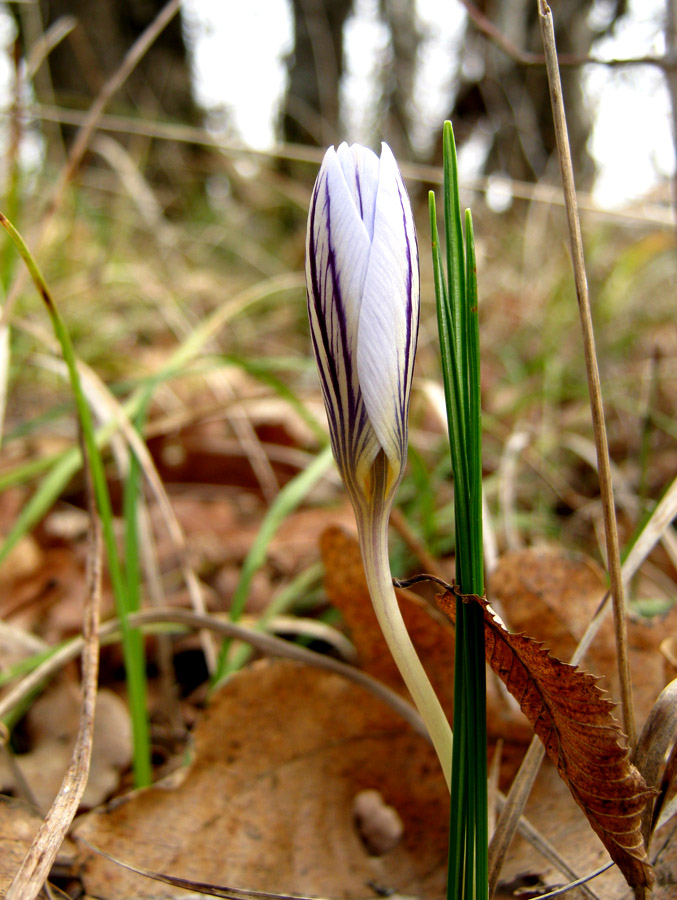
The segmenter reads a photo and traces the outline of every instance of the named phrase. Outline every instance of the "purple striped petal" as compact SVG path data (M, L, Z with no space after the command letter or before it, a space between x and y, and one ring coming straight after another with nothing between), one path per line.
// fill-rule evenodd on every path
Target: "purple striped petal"
M327 151L315 185L309 213L306 249L306 284L312 344L317 361L335 457L352 498L366 496L372 465L379 451L383 450L390 464L392 490L399 483L406 458L408 409L418 326L419 296L418 254L412 214L404 186L391 151L384 143L380 160L367 148L344 144Z
M415 228L409 200L395 160L388 146L383 143L371 255L364 284L358 332L357 366L359 379L368 416L384 452L399 475L406 460L408 432L408 411L418 330L420 294L418 252Z

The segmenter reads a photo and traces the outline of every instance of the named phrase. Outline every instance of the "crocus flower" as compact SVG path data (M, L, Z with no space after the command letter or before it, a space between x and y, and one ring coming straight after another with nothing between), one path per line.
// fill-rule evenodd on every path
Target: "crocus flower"
M403 622L392 586L388 557L387 527L394 497L405 468L408 437L408 414L419 318L419 272L416 233L407 193L391 150L384 142L380 159L368 148L345 144L327 150L314 187L309 213L306 248L306 284L312 343L320 375L333 452L356 515L366 577L379 622L402 676L427 726L448 780L451 767L451 732L444 713L417 656Z

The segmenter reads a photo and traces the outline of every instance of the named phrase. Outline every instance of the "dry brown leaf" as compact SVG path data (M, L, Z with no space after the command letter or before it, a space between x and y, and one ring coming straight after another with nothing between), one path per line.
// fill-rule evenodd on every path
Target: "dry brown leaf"
M484 598L474 597L467 602L478 602L484 611L486 657L489 664L518 702L570 791L630 885L637 886L652 885L653 875L641 835L641 814L651 794L638 771L629 761L627 750L618 743L623 734L611 714L613 705L598 687L594 677L556 659L539 643L523 635L510 633L502 627ZM453 593L446 591L436 598L440 609L454 621L456 599Z
M195 757L191 767L170 781L115 801L108 809L87 815L76 828L76 835L132 864L193 880L250 889L362 899L384 890L437 899L444 891L447 843L448 794L432 748L370 694L337 676L286 661L262 661L230 678L195 729ZM184 897L182 892L124 870L82 847L86 893L114 900ZM364 790L377 790L402 823L402 839L380 856L370 855L354 820L356 799Z
M525 633L545 641L553 654L566 661L572 656L606 590L604 573L595 561L579 554L566 553L559 548L547 547L530 547L503 554L491 575L486 592L511 630ZM606 661L615 659L615 649L612 623L610 617L598 634L589 654L590 664L595 672L605 672L609 666Z
M4 896L32 841L42 822L42 817L28 806L20 801L5 797L0 797L0 896Z
M56 795L70 761L80 714L79 694L68 682L62 681L59 685L38 699L27 714L25 727L33 745L32 750L15 758L39 808L47 810ZM82 807L91 808L103 802L118 788L121 772L131 763L132 751L131 723L125 703L113 692L102 688L98 695L94 726L94 742L89 777L81 803ZM13 775L6 763L0 759L0 787L4 790L15 790Z
M594 561L584 555L568 553L558 548L532 547L504 554L491 576L487 592L505 619L511 631L522 632L545 642L554 655L567 661L573 653L606 590L606 582L602 570ZM671 676L658 649L666 634L677 629L677 605L665 618L628 620L628 635L634 705L637 721L643 723L661 691ZM619 696L615 642L612 617L609 612L586 655L585 668L605 678L602 684L615 698Z
M589 824L552 764L547 759L540 770L525 809L525 814L531 822L539 822L539 830L567 859L575 859L577 870L582 874L589 874L609 861L609 857L601 843L590 840ZM563 885L563 876L551 864L534 852L533 846L518 833L514 839L502 870L495 900L506 900L519 896L512 891L518 884L529 885L534 890L533 894L526 893L521 896L535 896ZM675 900L675 873L677 865L677 826L664 828L664 833L658 835L661 854L654 862L656 883L650 895L652 900ZM588 884L600 900L635 900L634 893L617 867L613 867ZM578 891L573 890L565 895L568 900L582 900L583 895Z

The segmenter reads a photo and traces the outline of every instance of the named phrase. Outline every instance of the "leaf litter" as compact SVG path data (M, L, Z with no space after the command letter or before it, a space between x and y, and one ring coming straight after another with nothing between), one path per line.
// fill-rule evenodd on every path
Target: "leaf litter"
M395 823L402 821L402 842L412 837L405 810L388 796L386 770L397 764L396 756L383 763L384 773L370 767L371 783L363 783L364 761L352 760L352 785L346 790L347 771L343 766L336 784L328 761L334 762L335 740L345 740L345 728L357 728L367 707L376 706L359 741L378 742L379 722L386 713L370 695L345 703L316 701L318 687L325 679L325 673L299 674L291 663L259 663L232 678L205 715L205 720L195 728L195 760L177 787L171 782L128 797L85 819L77 832L87 841L128 862L187 878L254 889L334 896L363 896L370 885L380 886L372 877L374 867L363 825L358 826L355 815L365 791L375 793L375 809ZM399 677L388 661L365 591L357 543L339 529L331 528L321 537L329 597L341 610L365 670L397 688ZM420 602L403 599L403 612L431 676L444 680L453 655L453 637ZM133 896L140 884L129 893L110 893L109 879L119 886L140 877L113 869L113 864L83 849L87 890L103 890L112 898ZM348 884L331 880L358 846L357 860L371 858L369 878L352 863L363 880L351 895ZM300 789L294 779L301 776L291 758L298 739L305 748L315 725L320 725L326 744L313 740L313 751L302 767L304 786ZM584 819L562 803L562 819L580 842L589 831ZM625 758L612 719L606 736L612 768ZM438 838L446 798L442 790L437 815L424 817L427 840ZM602 697L591 676L581 675L586 692L596 692L594 714L609 716L609 702ZM306 816L331 838L324 849L303 840L308 828ZM340 798L344 830L327 832L326 813ZM584 595L599 576L582 560L580 594ZM573 576L572 561L548 559L549 565ZM631 796L638 803L644 787L630 776ZM546 794L552 800L552 769L545 768ZM319 852L322 876L315 882L311 870ZM576 578L563 578L570 588L564 599L573 601ZM300 691L302 716L287 699L290 691L292 700ZM552 664L559 673L574 669L553 659ZM574 723L570 736L574 744L582 738ZM261 866L260 853L264 852L274 870ZM145 879L144 896L170 896L154 893ZM440 841L439 865L444 868L444 840ZM297 870L292 860L302 855L305 865ZM604 858L601 846L593 854L596 864ZM406 781L417 797L422 786ZM439 777L433 759L426 771ZM291 665L291 674L272 675L282 665L281 673ZM228 704L228 715L221 718L221 704ZM323 854L340 851L339 860ZM226 786L219 791L222 768ZM256 797L261 784L265 800ZM185 808L189 823L182 827ZM403 851L396 846L385 855ZM451 700L447 677L447 704ZM594 779L599 772L586 773Z
M334 675L288 661L260 661L233 676L215 696L194 732L194 758L189 768L168 781L118 800L105 809L87 815L74 834L128 862L189 879L256 890L353 898L394 891L422 897L438 897L443 891L446 865L448 794L431 746L370 694ZM83 881L87 893L115 900L183 896L179 893L120 868L82 845ZM355 820L355 804L363 791L376 791L402 822L401 839L380 855L372 855Z
M460 600L480 604L484 614L487 661L519 703L571 793L609 853L632 885L652 885L653 877L641 834L641 815L651 794L639 772L630 762L627 748L621 746L622 731L611 714L613 704L598 687L594 677L558 660L538 642L523 635L509 633L498 621L485 599L474 597ZM458 597L454 592L447 591L438 597L439 607L453 620Z

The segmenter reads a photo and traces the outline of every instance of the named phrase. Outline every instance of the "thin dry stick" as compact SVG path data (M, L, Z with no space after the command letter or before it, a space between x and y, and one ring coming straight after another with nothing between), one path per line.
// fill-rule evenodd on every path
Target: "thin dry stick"
M623 724L631 753L636 743L636 737L627 641L626 614L611 472L599 373L597 362L585 267L582 237L578 212L570 147L568 137L551 10L545 0L538 0L539 15L546 59L546 67L550 89L558 152L561 170L573 262L575 283L582 328L586 367L596 448L605 531L607 556L614 617Z
M321 165L323 150L299 144L278 144L269 149L260 149L221 140L204 129L188 125L155 121L148 118L103 115L97 124L98 130L201 145L216 150L225 157L300 161ZM604 209L595 202L591 194L580 192L578 199L579 208L606 220L622 224L626 222L638 222L672 230L674 226L671 207L660 204L643 202L640 207L621 210ZM563 205L562 192L552 186L508 179L513 197L531 202L559 206ZM26 108L25 114L39 120L80 126L86 121L86 113L45 104L34 104ZM399 166L406 180L438 184L442 182L442 169L434 166L403 162ZM485 192L490 188L489 176L465 181L465 190ZM308 196L298 191L290 198L301 208L307 209Z
M101 590L102 544L100 524L94 508L91 481L88 477L88 500L91 526L87 578L87 589L83 621L82 658L82 703L78 733L70 764L64 776L59 792L38 831L6 894L6 900L34 900L48 877L52 865L76 814L88 780L91 759L99 664L99 633ZM82 458L87 459L85 445L81 440Z
M392 526L398 533L405 543L408 548L417 558L426 571L442 579L446 578L448 574L438 562L427 550L423 543L411 529L405 517L399 508L396 507L392 509L390 521Z
M623 586L608 450L601 398L601 391L595 351L579 219L577 211L573 172L564 111L551 12L544 0L539 0L539 15L542 29L565 198L574 266L575 281L582 326L602 499L617 643L624 725L630 749L634 747L636 739L628 659ZM511 788L489 850L490 896L495 888L500 870L519 819L544 756L544 750L538 738L534 737ZM575 653L572 663L578 663L602 620L605 598Z
M266 655L294 660L333 672L362 686L387 704L419 734L427 738L427 731L414 707L405 698L364 672L341 661L263 632L207 614L200 614L185 609L167 608L157 608L130 614L128 618L130 628L142 628L161 623L178 626L182 628L207 629L221 636L247 642ZM35 690L64 666L82 652L83 638L77 637L55 650L52 656L43 662L0 698L0 719L28 697ZM119 641L120 624L116 619L104 623L100 630L101 643Z
M61 198L63 191L74 175L82 160L98 124L100 118L111 99L120 89L158 36L180 10L181 0L170 0L158 15L137 39L126 54L120 66L104 84L88 113L71 149L67 163L62 172L55 188L48 210L48 216L55 210Z
M460 0L477 29L520 65L527 67L542 67L546 64L545 55L522 50L515 44L485 15L469 0ZM650 54L639 57L606 59L590 55L562 54L559 58L559 66L576 67L592 64L611 68L644 65L654 65L669 72L677 69L677 59L673 51L661 56Z
M54 22L49 27L36 41L30 40L30 49L26 61L26 77L31 80L37 78L42 65L54 48L66 38L77 26L78 22L75 16L67 15L60 17ZM49 80L49 73L45 69L45 79ZM48 96L52 97L53 93L50 86Z

